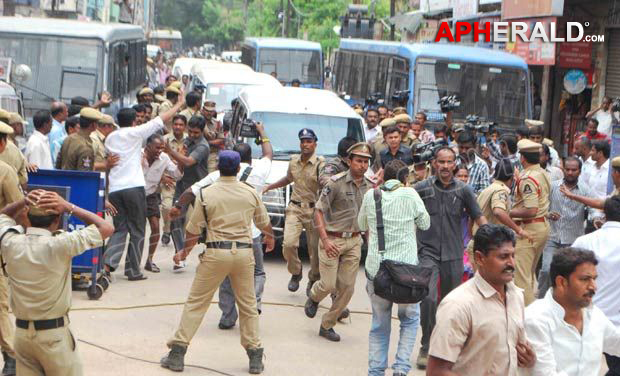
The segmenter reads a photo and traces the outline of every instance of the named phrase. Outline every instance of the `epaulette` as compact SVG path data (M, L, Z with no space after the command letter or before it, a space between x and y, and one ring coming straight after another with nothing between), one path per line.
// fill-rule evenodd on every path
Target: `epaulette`
M334 175L329 179L332 181L336 181L347 175L348 170Z

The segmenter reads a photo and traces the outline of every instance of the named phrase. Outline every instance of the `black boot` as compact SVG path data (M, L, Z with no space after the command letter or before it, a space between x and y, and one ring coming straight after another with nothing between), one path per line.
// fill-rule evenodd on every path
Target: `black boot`
M336 342L340 341L340 336L335 332L333 328L327 329L326 329L321 326L320 328L319 335L333 342Z
M264 369L264 365L262 361L264 349L262 348L258 348L254 349L246 349L247 354L249 358L249 374L261 374Z
M299 288L299 282L302 278L302 274L301 273L297 275L292 275L288 285L288 290L292 292L296 292Z
M315 317L317 312L319 303L315 302L310 298L308 298L306 302L304 307L304 311L307 317L311 318Z
M172 345L169 353L160 360L160 364L163 368L167 368L173 371L178 372L183 371L184 367L184 355L186 354L187 348L179 345Z
M16 360L3 351L2 353L4 360L4 366L2 370L2 375L5 376L15 376L16 374Z

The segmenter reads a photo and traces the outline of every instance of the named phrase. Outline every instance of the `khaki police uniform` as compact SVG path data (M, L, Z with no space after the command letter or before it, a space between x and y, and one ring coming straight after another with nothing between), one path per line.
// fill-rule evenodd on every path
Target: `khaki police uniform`
M432 172L431 166L427 163L424 169L424 170L419 172L415 170L415 164L408 166L409 173L407 181L410 186L427 178L431 176Z
M214 183L202 189L196 200L194 208L187 226L187 232L198 235L207 227L206 249L199 257L200 262L184 308L180 324L172 339L168 343L168 347L175 345L187 347L198 329L209 306L215 292L226 277L230 277L239 311L239 317L241 337L241 345L246 349L254 349L262 347L259 336L259 324L254 285L254 267L255 263L252 246L251 227L252 220L258 228L265 230L269 222L267 210L253 187L243 182L239 182L236 176L226 177L222 176Z
M76 350L76 341L69 328L69 320L67 316L71 306L71 268L72 258L87 250L101 246L103 241L97 227L93 225L70 233L63 232L55 236L46 229L31 227L24 231L21 226L17 226L14 220L5 215L0 215L0 236L6 232L1 244L3 258L10 288L10 306L16 319L15 350L17 357L17 374L21 376L42 375L82 375L82 366ZM35 210L31 210L31 215L36 215ZM39 215L47 214L40 210Z
M25 158L23 154L15 144L11 141L7 142L5 150L0 154L0 160L13 167L17 174L19 182L22 186L26 184L28 180L28 176L26 168L27 163Z
M206 124L204 132L205 138L209 141L217 139L224 139L225 137L223 132L219 127L219 122L213 116L210 120L204 119L206 120ZM210 154L208 160L208 174L216 170L217 170L218 162L218 154L220 150L219 148L210 145ZM205 109L209 111L216 111L215 102L207 101L205 104Z
M528 208L537 208L536 215L532 218L522 219L514 218L515 223L532 235L533 243L524 238L518 238L515 249L515 284L524 290L524 297L526 306L534 301L534 285L536 277L535 270L549 236L550 226L546 219L549 207L550 179L547 173L538 165L526 167L520 174L516 186L515 209ZM533 152L540 149L541 145L528 140L522 140L518 142L519 151L526 152Z
M180 112L179 111L179 115L183 115L186 119L187 123L193 116L201 116L200 111L198 110L194 110L190 108L187 108Z
M105 137L98 129L90 134L91 142L94 153L94 163L104 163L106 159L105 144Z
M160 184L161 196L162 203L161 204L162 213L164 224L163 233L170 233L170 225L169 212L172 207L175 189L174 186L170 188L163 184ZM164 143L170 144L170 148L176 152L180 153L184 145L185 135L180 139L177 139L172 132L171 133L164 135Z
M331 177L335 175L348 170L349 166L347 162L343 157L337 156L337 157L329 159L325 164L324 168L320 171L319 176L319 181L321 189L325 187L329 181Z
M94 171L95 151L93 147L93 141L89 135L85 136L80 131L67 137L62 146L56 162L56 168L65 170Z
M323 213L327 235L330 241L340 249L339 257L332 258L327 255L323 245L320 241L318 256L319 260L320 280L315 283L311 289L309 298L315 302L320 302L328 295L335 292L336 296L329 311L323 315L321 327L325 329L329 329L335 326L338 318L349 302L353 294L357 274L361 257L361 247L363 242L357 219L358 214L364 195L373 185L369 178L363 177L362 182L357 186L349 170L333 176L321 193L316 208ZM370 157L370 146L365 143L359 143L351 147L350 152Z
M159 105L157 114L158 116L168 111L172 108L174 107L174 105L170 100L166 99L164 102ZM170 120L164 123L165 127L165 133L171 133L172 131L172 121Z
M293 275L300 275L302 271L302 265L298 254L299 240L304 228L306 232L306 236L308 252L310 258L311 268L308 274L308 278L311 283L319 279L319 261L317 255L317 244L318 238L313 221L314 208L318 197L319 187L319 175L325 163L323 158L314 154L306 162L302 162L300 154L292 156L288 166L287 175L288 180L294 184L293 190L290 201L285 211L285 220L283 246L283 255L287 263L287 270Z

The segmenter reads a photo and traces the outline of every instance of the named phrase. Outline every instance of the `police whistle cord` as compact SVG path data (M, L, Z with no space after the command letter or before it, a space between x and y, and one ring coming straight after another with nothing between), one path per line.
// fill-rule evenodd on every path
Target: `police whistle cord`
M160 363L158 362L140 358L123 354L106 347L84 340L78 339L79 342L89 345L102 350L124 358L141 362L145 363L152 364L160 365ZM214 373L221 375L228 376L235 376L235 375L224 372L211 368L199 365L185 364L185 367L201 369Z

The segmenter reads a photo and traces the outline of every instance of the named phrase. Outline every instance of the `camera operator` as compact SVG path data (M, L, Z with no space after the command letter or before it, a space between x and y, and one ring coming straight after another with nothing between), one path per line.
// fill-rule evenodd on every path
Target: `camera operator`
M490 185L490 178L488 165L477 155L475 151L477 140L474 134L467 130L466 131L460 132L457 137L458 151L458 157L468 168L470 174L469 179L469 184L476 195Z

